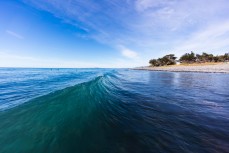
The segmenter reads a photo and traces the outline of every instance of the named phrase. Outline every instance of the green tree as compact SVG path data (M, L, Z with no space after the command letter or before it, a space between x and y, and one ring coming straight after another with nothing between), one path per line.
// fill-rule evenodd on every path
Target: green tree
M184 63L192 63L196 61L196 57L194 52L190 52L192 53L187 53L183 55L180 57L180 61Z
M157 66L157 60L155 59L152 59L148 62L152 65L150 66Z
M151 66L159 66L172 65L176 64L176 58L174 54L171 54L167 55L161 58L155 59L151 59L149 62Z
M225 53L224 57L224 61L228 61L229 59L229 53Z

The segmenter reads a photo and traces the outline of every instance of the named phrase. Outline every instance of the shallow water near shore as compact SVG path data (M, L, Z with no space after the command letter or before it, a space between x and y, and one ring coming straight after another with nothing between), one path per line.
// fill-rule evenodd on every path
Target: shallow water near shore
M146 153L153 152L158 153L183 152L214 153L218 152L223 153L229 152L229 74L163 72L143 71L124 69L14 69L0 68L0 153L28 153L32 152L37 153L43 152L70 153L76 152L83 153L137 153L141 152Z

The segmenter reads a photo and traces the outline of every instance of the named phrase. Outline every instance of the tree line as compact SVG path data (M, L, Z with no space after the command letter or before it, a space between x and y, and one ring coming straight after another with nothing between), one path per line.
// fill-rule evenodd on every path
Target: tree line
M149 62L150 65L153 66L161 66L170 65L174 65L178 62L182 63L186 63L190 64L195 63L215 62L225 62L229 61L229 53L225 53L224 55L218 55L214 56L213 54L209 54L204 52L201 54L196 54L193 52L189 53L185 53L185 54L181 56L179 60L175 60L178 58L173 54L165 55L164 57L156 59L151 59Z

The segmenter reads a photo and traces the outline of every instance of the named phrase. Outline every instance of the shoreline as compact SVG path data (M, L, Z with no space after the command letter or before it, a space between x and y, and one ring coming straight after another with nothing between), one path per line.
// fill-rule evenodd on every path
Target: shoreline
M224 73L229 74L229 63L219 63L217 64L206 64L200 65L202 64L197 64L191 65L193 64L187 65L176 65L168 66L154 67L148 66L133 68L133 70L140 70L155 71L159 71L176 72L189 72L206 73Z

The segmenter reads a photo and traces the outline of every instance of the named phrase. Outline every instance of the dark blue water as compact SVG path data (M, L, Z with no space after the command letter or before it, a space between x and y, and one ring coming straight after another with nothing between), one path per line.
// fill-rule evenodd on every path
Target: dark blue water
M74 153L147 153L151 152L160 153L168 153L172 152L177 153L223 153L229 152L229 74L158 72L140 71L124 69L12 69L1 68L0 71L0 153L29 153L33 152Z

